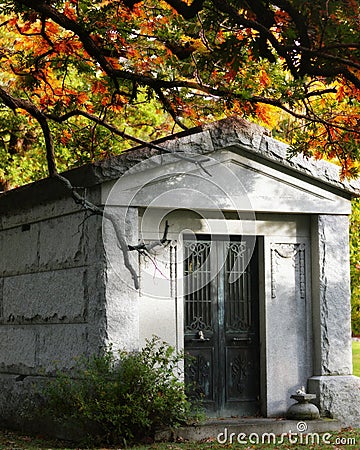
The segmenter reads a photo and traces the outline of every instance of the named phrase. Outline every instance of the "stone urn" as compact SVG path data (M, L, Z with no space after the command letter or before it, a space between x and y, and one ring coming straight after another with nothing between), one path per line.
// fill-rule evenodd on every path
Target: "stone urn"
M298 402L289 407L287 414L287 418L295 420L314 420L320 418L320 414L318 408L313 404L309 401L316 399L316 394L309 394L303 391L299 390L296 394L289 396Z

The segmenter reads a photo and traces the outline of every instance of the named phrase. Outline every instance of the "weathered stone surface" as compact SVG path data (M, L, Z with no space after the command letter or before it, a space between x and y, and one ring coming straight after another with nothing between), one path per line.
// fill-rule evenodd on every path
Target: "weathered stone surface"
M6 275L22 273L29 271L35 271L38 267L38 248L39 228L39 224L29 224L25 223L22 227L18 227L0 232L0 275Z
M0 376L0 416L2 424L15 426L20 424L24 421L24 416L27 410L27 406L31 406L31 400L27 400L33 388L33 383L37 383L37 378L31 377L27 377L21 382L17 381L20 377L17 375L1 373Z
M211 133L206 128L202 128L198 127L200 128L195 128L193 133L185 133L180 135L178 139L170 139L164 142L163 146L169 149L172 153L181 152L199 154L205 153L209 153L214 151L214 143L212 139Z
M4 279L0 277L0 322L3 318L3 291Z
M234 116L205 126L204 128L210 131L212 138L214 148L234 146L241 147L248 151L249 156L254 157L262 157L271 162L285 167L289 169L311 178L320 180L329 185L349 192L359 194L360 188L360 181L341 179L339 170L336 165L323 161L317 161L306 158L301 155L290 158L287 157L289 148L286 144L280 142L269 136L269 131L262 127L256 124L250 123L243 119Z
M50 219L59 216L81 212L81 207L75 204L74 200L68 195L63 198L56 198L50 201L42 203L38 202L22 205L15 200L14 201L12 207L7 209L2 215L2 229L6 229L20 226L25 223L33 224L40 221ZM17 192L16 188L15 190L9 192L7 195L12 196L21 197L21 191ZM30 191L35 189L33 185L28 185L24 187ZM36 197L36 192L33 193Z
M39 329L39 340L37 356L37 362L38 366L48 372L53 372L59 369L71 369L75 364L78 357L85 354L92 353L96 353L99 349L89 349L87 338L87 325L73 324L53 324Z
M34 368L36 364L36 352L37 334L35 328L6 326L0 329L0 371L19 371L30 368Z
M102 182L113 179L119 178L125 174L137 172L139 163L141 163L142 170L147 169L159 168L164 165L164 161L159 158L152 157L162 155L165 157L165 164L181 161L181 157L171 157L170 154L180 152L189 156L190 154L197 155L204 153L208 153L214 150L213 143L211 139L210 134L207 130L203 130L199 127L190 131L189 133L181 133L175 136L157 143L157 149L147 147L131 149L118 156L114 157L95 163L92 167L96 178L98 182ZM166 149L169 153L163 152L159 152L160 148ZM148 160L148 163L143 163Z
M100 255L103 259L104 253L99 254L99 261L87 267L86 272L85 297L87 300L85 313L88 326L87 332L89 348L95 352L100 348L104 348L106 339L106 299L105 295L106 289L106 271L104 261L101 262Z
M18 225L27 221L32 222L49 218L56 216L59 212L62 215L82 210L81 205L76 205L68 189L60 182L52 178L48 178L4 192L0 197L0 210L2 217L2 224L3 228L9 228ZM90 167L86 165L79 168L65 172L64 176L71 180L75 185L84 188L80 191L85 195L87 200L94 202L96 204L99 200L98 196L99 192L95 181L91 176L92 170L85 170ZM77 175L74 179L73 175L74 171Z
M25 375L48 372L53 372L58 369L69 369L74 366L77 357L83 354L89 354L89 346L86 325L66 325L52 324L45 327L33 326L8 326L4 329L0 330L0 372L20 373ZM92 348L91 353L97 353L100 348Z
M347 375L352 373L351 324L350 291L348 220L348 216L332 216L324 215L314 219L313 240L313 281L314 285L313 294L314 323L320 323L315 338L315 375Z
M322 415L329 416L340 420L343 426L351 426L355 428L360 428L360 377L351 376L320 376L310 378L308 384L309 391L316 394L319 408Z
M209 131L215 148L226 148L231 146L240 145L244 148L252 152L256 152L260 147L262 138L264 133L269 134L269 131L257 124L247 122L246 120L237 118L235 116L222 121L218 121L205 126L205 128ZM284 156L286 156L285 152Z
M124 256L120 248L113 226L109 220L103 220L103 236L106 253L107 262L106 275L106 336L108 344L112 343L114 349L126 349L131 350L138 347L139 338L138 292L134 286L134 281L129 271L124 265ZM112 214L116 220L120 229L123 232L127 242L137 243L138 235L138 214L136 209L119 208L108 206L106 210L108 214ZM129 252L128 255L135 270L137 271L137 252Z
M26 322L30 323L65 322L77 322L85 320L86 304L87 300L85 297L86 273L84 268L74 268L72 269L34 273L5 278L4 283L3 317L5 322L12 323Z
M39 265L48 269L60 267L77 265L84 263L85 255L84 240L83 242L84 232L83 233L84 225L85 212L68 215L41 222L39 227L40 231L39 242Z
M45 434L46 435L51 434L56 437L56 429L63 427L58 423L51 420L51 417L44 417L40 419L37 413L39 411L38 407L42 405L40 396L49 381L48 377L38 376L31 376L8 374L0 374L0 422L3 427L8 427L12 428L17 427L23 431ZM69 433L67 436L63 435L62 438L72 438Z
M105 254L102 236L102 217L98 215L94 215L90 217L87 217L83 224L83 232L82 243L85 255L86 264L91 267L98 264L102 264L104 267L105 261Z

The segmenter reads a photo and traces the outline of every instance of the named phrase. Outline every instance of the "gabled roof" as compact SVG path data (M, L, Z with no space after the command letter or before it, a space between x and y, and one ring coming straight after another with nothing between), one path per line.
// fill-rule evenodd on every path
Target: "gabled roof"
M289 158L288 154L289 146L271 137L267 129L234 116L229 118L198 127L155 141L156 147L137 147L124 151L119 155L73 169L63 173L75 186L90 187L118 178L139 162L161 153L159 147L163 147L167 151L189 156L210 154L218 150L227 149L271 167L324 188L344 197L349 198L360 196L360 179L354 180L341 179L339 167L326 161L310 159L300 155ZM0 211L3 212L23 205L28 207L35 204L67 195L66 191L59 181L48 178L4 193L0 195Z

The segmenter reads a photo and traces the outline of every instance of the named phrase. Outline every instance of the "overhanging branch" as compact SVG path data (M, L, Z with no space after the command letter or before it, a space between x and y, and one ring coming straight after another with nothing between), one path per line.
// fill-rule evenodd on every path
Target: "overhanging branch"
M15 114L17 109L21 109L25 111L34 118L35 118L41 127L44 136L46 148L46 155L49 174L50 176L54 176L57 172L54 149L54 145L51 132L45 114L32 103L30 101L24 100L20 98L12 96L2 88L0 86L0 97L5 105L12 109Z
M54 178L60 181L71 193L71 195L76 204L80 205L84 209L91 212L92 214L99 215L110 221L112 225L116 235L117 240L123 255L125 267L127 268L130 273L133 280L134 285L135 289L139 289L139 281L138 276L135 270L130 261L129 254L129 249L122 231L119 227L117 219L111 214L107 211L95 205L87 200L77 192L77 188L73 186L69 180L60 174L56 174Z
M152 143L147 142L127 134L101 119L88 113L78 110L73 111L61 117L57 117L53 115L45 114L29 101L12 96L0 87L0 97L5 105L11 109L16 113L17 108L24 110L38 121L42 129L45 141L49 175L63 184L70 193L74 201L84 209L91 212L92 214L99 215L110 221L114 229L119 246L122 250L125 266L130 273L133 280L135 289L139 289L139 282L137 273L131 263L129 256L129 250L148 251L158 245L162 245L167 241L168 223L166 223L163 239L150 244L132 247L128 246L122 230L119 227L118 222L112 214L88 201L85 197L79 194L78 188L74 187L68 179L57 172L52 135L49 127L48 120L53 120L61 123L66 120L77 115L80 115L101 125L125 139L129 139L143 146L153 148L161 152L169 153L181 159L197 164L208 173L201 164L209 160L209 158L196 155L183 155L179 153Z
M129 259L128 246L122 231L120 230L116 219L108 212L88 201L78 193L76 188L72 185L70 181L57 172L52 135L48 123L47 118L35 105L28 101L9 95L5 90L0 87L0 97L3 101L5 105L12 109L15 113L17 109L23 109L38 121L42 129L46 145L46 151L49 174L52 178L59 180L66 188L70 192L74 202L86 210L92 212L93 214L100 215L110 221L113 226L118 242L123 254L125 267L129 270L133 280L135 289L139 289L139 283L137 274Z
M131 251L137 251L141 254L145 253L146 254L150 253L153 249L159 246L164 246L168 244L170 242L167 237L169 228L169 224L167 220L165 222L164 232L162 237L160 240L151 242L147 244L143 242L139 244L134 246L130 245L128 245L128 250Z
M174 151L168 148L143 140L118 129L118 128L104 120L94 115L84 111L77 109L74 110L61 116L57 116L53 114L48 114L45 116L56 122L61 123L71 118L71 117L80 116L84 117L93 122L102 126L121 138L134 142L144 147L151 148L158 151L162 153L166 153L171 154L175 157L198 165L206 172L206 169L201 165L209 160L209 158L205 156L193 155L186 155L182 153Z

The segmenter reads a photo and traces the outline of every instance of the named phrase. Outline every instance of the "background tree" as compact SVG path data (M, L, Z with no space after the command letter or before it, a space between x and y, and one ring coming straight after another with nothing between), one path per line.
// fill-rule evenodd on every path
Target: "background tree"
M271 128L275 136L285 139L292 145L292 151L319 158L323 157L340 162L342 176L356 176L359 170L360 118L360 0L159 0L6 0L0 3L0 150L0 183L5 187L23 183L48 174L66 183L58 174L58 170L117 152L130 145L128 139L140 142L234 113L261 122Z
M101 154L101 143L115 136L120 137L125 123L123 118L135 115L136 105L144 101L150 102L156 110L161 107L181 129L222 115L235 113L269 122L269 107L277 108L295 119L287 136L296 151L339 159L343 175L352 176L358 171L359 147L360 37L359 2L355 0L330 1L268 0L243 1L237 0L171 0L167 1L103 0L55 0L8 0L1 3L1 76L0 97L4 106L25 115L23 119L12 120L13 129L3 138L7 152L14 157L17 152L9 138L16 139L23 151L42 134L50 176L56 173L55 152L61 162L83 162ZM281 133L279 126L275 131Z

